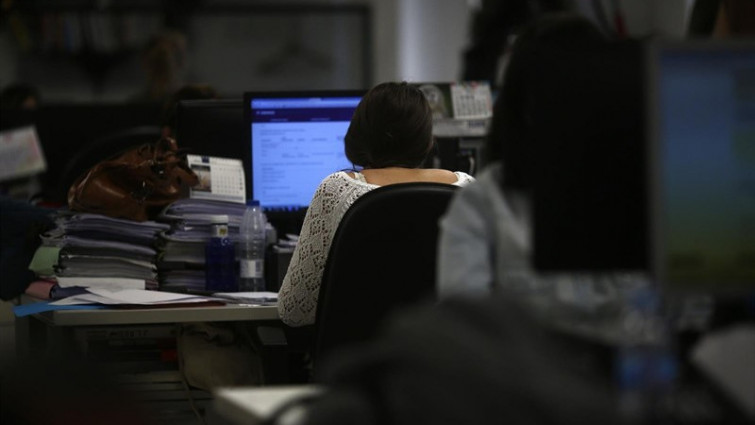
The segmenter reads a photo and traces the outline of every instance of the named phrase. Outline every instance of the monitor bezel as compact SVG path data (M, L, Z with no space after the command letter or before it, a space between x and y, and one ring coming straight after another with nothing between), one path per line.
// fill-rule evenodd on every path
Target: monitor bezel
M241 114L242 98L215 98L213 99L187 99L179 100L176 104L176 126L178 127L179 116L184 115L190 110L193 111L207 109L238 109ZM175 130L178 134L178 128Z
M246 143L245 152L245 160L249 168L245 170L247 189L247 200L255 199L254 190L254 185L252 169L253 165L252 140L252 130L251 125L252 113L251 103L253 99L298 98L339 97L357 97L361 98L367 93L367 89L329 89L325 90L294 90L272 91L246 91L243 95L243 111L244 135ZM306 211L308 207L287 211L293 214L300 214ZM279 210L272 211L267 207L263 205L263 210L267 212L284 213Z
M210 110L226 110L239 113L239 118L243 123L243 103L243 99L238 97L232 98L194 99L189 99L179 100L176 105L174 128L174 132L173 136L180 145L185 138L180 137L190 133L185 131L187 126L183 126L181 118L186 118L186 114L190 114ZM241 133L238 138L244 137ZM201 152L195 152L198 154L204 154ZM243 160L245 158L237 158Z

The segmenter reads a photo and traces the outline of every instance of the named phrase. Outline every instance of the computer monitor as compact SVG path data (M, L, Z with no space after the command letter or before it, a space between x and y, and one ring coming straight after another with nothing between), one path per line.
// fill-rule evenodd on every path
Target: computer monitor
M652 271L659 284L669 291L697 291L716 295L755 293L755 41L705 41L656 42L648 48L649 120L651 201L650 216L652 235Z
M192 154L238 159L245 160L247 156L246 149L243 114L243 102L241 98L233 99L205 99L183 100L179 101L176 106L175 138L180 148L186 148Z
M250 92L244 93L244 117L247 134L247 150L250 167L247 180L251 198L258 200L266 212L297 212L306 210L319 183L330 173L354 167L344 154L344 137L355 109L365 92L352 90L332 90L328 91Z

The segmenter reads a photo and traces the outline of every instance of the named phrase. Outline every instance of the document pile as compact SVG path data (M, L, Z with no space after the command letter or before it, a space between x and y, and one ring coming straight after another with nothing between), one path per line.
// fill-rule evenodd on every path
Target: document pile
M217 305L225 304L224 301L206 297L184 294L180 294L157 291L150 291L139 289L110 290L102 288L89 288L86 293L72 296L49 303L54 306L97 304L112 306L139 306L143 308L151 307L166 307L175 306L208 304Z
M98 287L118 289L157 289L156 249L155 244L158 233L169 229L170 225L151 221L140 222L123 219L118 219L96 214L59 211L56 220L56 227L43 235L42 247L54 247L59 249L57 263L52 270L60 288L77 287Z
M170 229L160 233L157 242L159 253L158 267L159 271L160 290L204 290L205 284L204 266L205 262L204 250L206 244L210 237L210 217L214 215L227 215L229 219L229 235L234 242L238 240L239 228L246 207L244 203L216 200L188 198L179 200L166 207L159 219L170 223Z

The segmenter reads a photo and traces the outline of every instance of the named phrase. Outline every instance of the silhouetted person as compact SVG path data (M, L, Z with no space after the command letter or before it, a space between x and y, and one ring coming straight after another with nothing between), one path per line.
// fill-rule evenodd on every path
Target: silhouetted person
M33 110L38 108L41 103L41 96L39 91L34 85L23 83L15 83L5 87L0 95L0 109L14 109Z
M474 180L469 174L441 169L420 168L432 151L435 143L432 134L432 111L426 97L418 88L404 82L385 82L377 85L368 91L357 106L344 139L345 156L356 166L362 167L361 171L339 171L326 176L316 190L305 217L300 236L281 286L278 305L279 313L284 323L297 327L313 324L321 281L333 237L346 210L361 196L378 187L406 182L432 182L463 186ZM354 300L354 302L369 302L369 300Z
M715 22L712 33L713 38L734 38L751 37L755 36L755 3L751 0L720 0Z
M438 287L441 297L457 293L487 294L500 284L502 276L515 270L531 270L532 243L531 239L532 227L531 221L535 158L540 154L534 146L532 121L537 111L533 110L535 88L530 76L536 71L538 58L547 48L576 50L603 44L606 40L602 33L586 18L571 14L554 14L537 20L522 29L513 46L509 64L504 75L502 91L494 104L492 124L487 140L488 166L477 175L477 181L457 193L441 223L441 231L439 240Z
M40 234L52 228L54 210L36 206L24 201L10 198L0 193L0 277L0 299L10 300L22 294L32 281L36 279L35 275L28 267L31 260L37 248L41 243Z
M610 383L593 364L584 361L583 348L579 343L550 331L524 308L503 297L492 297L484 300L457 299L398 312L386 321L379 336L367 342L345 347L323 361L316 380L328 388L324 395L306 404L305 425L321 425L357 424L361 425L460 424L556 425L577 424L621 424ZM269 423L284 424L284 420Z
M162 102L180 87L186 62L186 38L182 33L175 31L165 31L151 38L142 53L142 66L146 74L147 81L146 85L141 91L131 98L132 101L143 102Z
M569 2L565 0L482 0L479 9L474 12L472 18L470 40L463 54L463 63L462 80L469 81L478 80L489 81L494 89L499 86L500 67L502 56L507 53L510 45L510 38L524 25L541 15L557 11L567 11Z

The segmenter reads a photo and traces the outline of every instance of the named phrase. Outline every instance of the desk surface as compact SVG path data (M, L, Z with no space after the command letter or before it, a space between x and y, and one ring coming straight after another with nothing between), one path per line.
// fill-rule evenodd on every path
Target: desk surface
M124 324L177 323L227 321L246 321L279 320L277 306L235 305L230 304L223 306L195 307L166 308L134 309L71 310L55 311L39 314L55 326L110 325Z
M50 311L34 315L38 318L55 326L118 325L205 322L228 321L250 321L279 320L277 309L276 305L268 306L237 304L227 304L222 306L177 307L133 309L62 310ZM22 297L22 303L36 301L30 297Z

